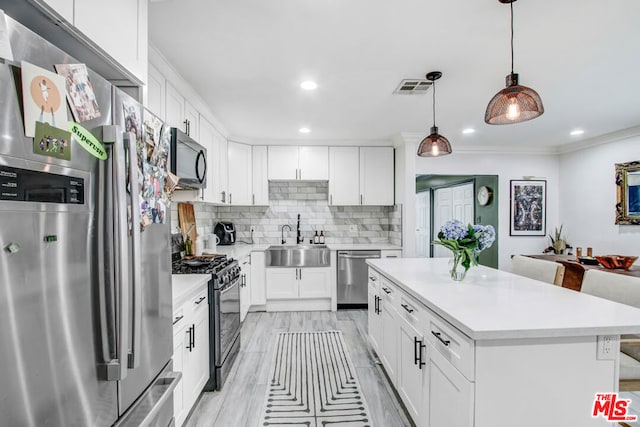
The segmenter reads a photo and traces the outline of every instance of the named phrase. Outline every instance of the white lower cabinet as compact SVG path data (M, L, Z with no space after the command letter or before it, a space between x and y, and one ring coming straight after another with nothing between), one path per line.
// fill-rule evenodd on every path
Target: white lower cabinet
M431 344L427 344L428 354L424 387L424 412L421 416L420 425L433 427L460 426L467 426L472 427L474 423L474 383L467 379L437 350Z
M250 288L251 300L251 306L264 306L266 303L266 277L265 256L265 252L261 251L255 251L251 253L251 284Z
M413 325L402 316L399 316L399 327L398 368L397 389L407 409L414 420L418 421L422 412L423 402L423 370L426 365L425 356L426 347L422 333Z
M474 427L474 397L475 387L473 379L473 341L418 302L375 270L369 268L369 300L368 323L370 341L412 419L418 427Z
M331 300L332 296L331 287L334 282L331 279L331 267L322 267L318 268L266 268L266 299L267 311L325 310L331 309Z
M209 378L210 369L209 364L209 311L207 283L196 293L180 306L174 309L173 344L173 370L182 372L183 377L174 391L174 415L177 427L182 425Z

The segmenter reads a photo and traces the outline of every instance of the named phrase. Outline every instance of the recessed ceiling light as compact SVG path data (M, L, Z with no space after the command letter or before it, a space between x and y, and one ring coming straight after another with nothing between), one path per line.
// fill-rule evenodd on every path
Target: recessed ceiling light
M572 136L578 136L584 134L584 130L578 129L571 131L570 134Z
M471 128L466 128L461 132L464 134L471 134L475 132L475 129Z
M301 88L305 90L315 90L317 87L318 86L316 82L309 80L305 81L303 81L300 85Z
M299 132L305 134L310 133L310 129L306 127L303 127L299 129Z

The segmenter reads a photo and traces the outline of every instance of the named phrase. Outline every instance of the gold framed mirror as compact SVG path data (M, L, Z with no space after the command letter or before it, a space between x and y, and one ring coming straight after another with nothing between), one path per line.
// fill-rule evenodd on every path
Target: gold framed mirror
M640 161L615 164L616 172L617 201L616 204L616 217L615 224L628 225L640 225Z

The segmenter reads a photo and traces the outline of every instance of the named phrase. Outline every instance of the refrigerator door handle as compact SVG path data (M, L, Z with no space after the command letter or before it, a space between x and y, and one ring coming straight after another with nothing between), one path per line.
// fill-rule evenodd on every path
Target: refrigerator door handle
M136 369L140 363L139 351L141 342L142 302L141 275L140 271L142 259L140 250L141 226L138 183L138 159L136 145L136 134L129 132L126 137L126 146L128 151L129 161L129 175L131 202L131 212L132 224L131 231L132 253L132 259L130 265L132 274L133 288L132 300L133 308L131 348L128 357L128 369Z
M104 291L111 290L116 299L115 306L111 311L116 330L115 350L109 353L116 357L106 364L106 372L103 377L109 381L118 381L127 378L127 365L129 334L129 279L128 268L124 268L121 260L125 258L128 251L128 226L126 193L127 189L127 176L125 164L125 153L121 134L115 126L107 126L102 128L102 138L108 152L108 158L104 166L105 204L102 208L100 216L105 217L99 221L104 221L105 245L114 248L113 255L106 258L108 264L106 269L108 273ZM103 334L108 332L105 327L101 327Z

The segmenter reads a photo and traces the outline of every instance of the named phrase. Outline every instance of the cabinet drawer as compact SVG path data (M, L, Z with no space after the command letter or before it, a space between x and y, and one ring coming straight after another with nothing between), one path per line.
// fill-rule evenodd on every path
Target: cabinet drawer
M190 299L188 304L191 305L192 313L199 313L203 309L208 309L208 289L206 288L196 294Z
M425 307L410 296L401 291L398 298L396 300L396 309L401 317L407 321L410 325L422 331L424 326L428 324L431 315Z
M395 304L398 299L400 294L397 287L384 277L380 276L379 285L381 298L385 300L390 301L395 308L396 304Z
M474 368L475 362L474 341L460 331L434 313L429 316L428 329L425 335L434 348L441 354L468 379L473 381L475 376L475 372Z
M173 311L173 335L177 334L185 325L190 315L186 315L189 310L185 310L182 306Z
M372 289L377 292L379 289L380 278L380 274L375 270L369 267L368 272L368 284L370 289Z

